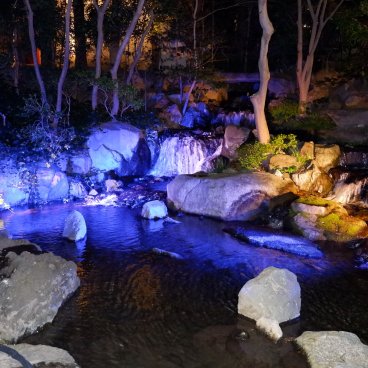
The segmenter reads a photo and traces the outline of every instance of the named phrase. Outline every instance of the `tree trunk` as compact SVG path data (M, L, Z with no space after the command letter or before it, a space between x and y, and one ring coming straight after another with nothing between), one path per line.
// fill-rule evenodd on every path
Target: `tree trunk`
M37 56L37 50L35 41L35 37L33 19L33 12L29 0L24 0L25 5L27 10L28 28L29 37L31 45L33 63L36 76L39 86L41 94L41 100L43 105L45 106L48 104L47 100L47 96L45 86L43 81L38 63Z
M193 50L194 66L194 70L197 71L199 66L198 54L197 45L197 15L199 4L199 0L195 0L195 4L193 12Z
M70 48L70 27L71 9L73 0L68 0L67 6L65 14L65 38L64 55L63 66L62 71L59 78L57 89L57 99L55 111L55 115L53 121L53 128L56 130L59 122L62 109L62 105L63 87L69 66Z
M308 103L308 96L313 68L315 51L317 47L323 30L326 24L333 16L340 7L345 0L340 0L333 8L329 15L326 14L328 0L319 0L315 7L310 0L307 0L308 8L312 21L312 25L310 34L307 57L304 62L303 37L303 33L302 0L298 0L297 3L298 11L297 28L298 32L297 51L297 62L296 73L299 92L299 113L305 115Z
M113 66L110 71L112 79L115 84L115 88L113 92L113 106L111 112L113 116L117 116L119 109L118 83L118 71L120 64L121 59L124 51L129 42L139 18L142 12L145 0L139 0L139 2L136 10L132 20L127 30L123 40L119 47Z
M84 70L87 66L87 58L86 53L87 49L86 38L86 32L84 12L84 0L74 0L73 3L74 22L75 44L75 52L76 56L75 63L75 68L79 70Z
M98 6L97 0L93 0L94 6L97 12L97 31L98 33L97 38L96 51L95 74L95 80L99 79L101 75L101 61L102 53L104 38L103 25L104 21L104 17L108 6L109 6L110 0L105 0L101 7ZM92 105L92 109L95 111L97 107L98 99L98 84L93 85L91 101Z
M18 39L18 29L16 25L15 25L13 30L12 47L14 61L13 64L13 81L15 90L18 95L19 95L19 70L20 64L19 60L18 45L19 40Z
M145 40L152 26L154 20L154 16L153 11L151 11L149 16L149 20L147 25L142 35L138 46L136 50L132 64L130 66L127 79L126 82L128 85L130 84L136 67L138 63L141 56L144 43Z
M273 26L268 16L267 7L267 0L258 0L259 20L263 31L261 41L261 46L258 64L260 76L260 84L258 92L251 96L251 101L254 108L255 120L259 142L265 144L269 142L270 138L265 112L265 103L267 94L268 82L270 78L270 73L268 63L268 56L267 58L269 43L274 30Z

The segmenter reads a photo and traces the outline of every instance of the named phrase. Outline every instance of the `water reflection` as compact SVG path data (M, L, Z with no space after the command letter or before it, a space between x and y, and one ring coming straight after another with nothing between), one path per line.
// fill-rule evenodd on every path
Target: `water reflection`
M236 315L237 294L245 282L269 266L284 267L296 273L302 289L302 309L300 321L283 329L286 337L292 337L307 329L334 329L354 332L364 341L368 341L368 317L365 310L368 297L368 281L364 272L352 269L352 264L343 252L325 249L325 257L321 259L309 259L269 249L258 248L242 243L222 231L226 224L216 221L189 216L179 217L181 224L171 224L160 221L148 221L140 218L139 211L116 207L77 207L86 220L88 230L86 242L74 244L61 238L65 218L74 207L69 204L41 209L2 213L6 228L16 238L26 238L40 245L44 249L77 262L81 285L80 289L62 308L53 322L36 335L26 338L25 342L48 344L67 349L83 368L160 367L175 367L196 368L208 366L219 367L268 367L305 368L305 360L295 350L287 338L275 345L256 331L253 322L241 319ZM180 254L183 260L163 256L152 252L152 247ZM246 332L247 339L242 340L241 332Z

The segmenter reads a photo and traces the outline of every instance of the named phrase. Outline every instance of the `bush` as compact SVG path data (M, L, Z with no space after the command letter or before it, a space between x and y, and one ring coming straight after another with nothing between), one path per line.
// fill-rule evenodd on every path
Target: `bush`
M261 168L263 162L267 159L269 155L284 153L289 153L297 157L297 140L295 134L281 134L272 138L269 144L262 144L258 141L252 144L243 144L238 150L238 159L240 163L242 168L249 170L257 170Z

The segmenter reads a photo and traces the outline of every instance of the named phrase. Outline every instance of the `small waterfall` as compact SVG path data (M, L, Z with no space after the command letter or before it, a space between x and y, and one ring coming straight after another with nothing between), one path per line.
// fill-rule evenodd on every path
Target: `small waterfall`
M330 198L334 200L343 204L356 204L364 207L368 207L368 170L354 170L352 171L344 171L339 173L334 189L332 196Z
M189 136L173 136L165 138L161 145L159 155L157 160L150 172L151 175L158 176L174 176L180 174L192 174L199 171L209 171L210 167L208 163L209 160L221 144L222 140L218 139L204 138L196 138Z
M238 126L242 124L252 127L256 124L255 123L254 113L253 113L249 111L232 111L227 113L223 112L219 113L215 119L214 119L213 123L217 123L227 125L236 125Z

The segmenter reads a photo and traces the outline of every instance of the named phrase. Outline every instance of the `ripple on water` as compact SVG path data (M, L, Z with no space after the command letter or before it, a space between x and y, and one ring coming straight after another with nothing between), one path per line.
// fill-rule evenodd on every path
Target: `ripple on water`
M4 218L8 231L16 237L24 237L39 244L45 249L77 262L81 286L74 296L61 308L53 323L45 327L39 334L25 338L26 342L48 344L67 349L83 368L126 367L174 367L197 368L206 366L221 367L276 367L299 368L306 367L305 359L295 351L293 345L285 340L277 344L272 343L254 329L254 323L237 316L237 294L245 282L269 266L284 267L296 273L302 288L302 311L300 320L283 328L285 336L296 336L306 329L339 329L354 332L367 341L368 337L368 318L364 308L368 297L368 285L363 271L353 270L340 254L327 252L324 258L317 260L300 257L268 249L258 248L242 243L223 232L224 223L190 216L179 217L181 224L168 224L161 221L152 222L140 218L139 211L116 207L78 207L85 217L88 229L88 236L86 242L76 245L61 238L64 220L73 207L68 205L6 214ZM158 248L181 255L183 260L172 258L152 252L152 248Z

